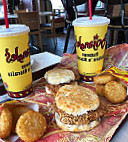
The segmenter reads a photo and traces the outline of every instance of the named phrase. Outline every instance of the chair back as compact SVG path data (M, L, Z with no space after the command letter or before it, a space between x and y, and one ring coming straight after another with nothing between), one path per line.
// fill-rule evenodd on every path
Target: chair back
M124 4L128 3L128 0L100 0L101 1L104 3L108 3L110 5L114 5L121 4L121 1L124 3L122 4Z
M61 0L64 7L65 8L66 16L65 15L66 20L71 21L72 21L77 18L78 14L77 16L77 7L76 6L86 3L86 1L84 0Z
M20 13L29 12L29 10L14 10L14 14Z
M86 0L61 0L63 4L68 6L69 7L76 5L76 6L86 3Z
M18 15L18 19L20 24L24 24L28 26L29 26L30 30L34 30L39 29L40 31L40 26L39 13L36 11L32 12L23 12L17 13Z
M72 21L77 18L77 11L76 4L74 0L61 0L65 10L65 19L69 21Z
M120 6L120 10L119 8L117 12L116 10L116 13L118 12L118 16L117 14L115 14L116 16L117 17L117 16L121 18L117 18L121 20L120 21L122 28L126 27L125 26L125 4L127 4L128 2L128 0L101 0L104 4L105 2L105 12L104 16L106 16L110 18L111 20L113 18L114 14L114 8L116 5ZM109 6L112 6L112 9L110 14L108 16L108 12ZM110 23L111 25L111 21L110 19Z
M128 17L128 4L126 4L125 7L125 16Z
M82 4L88 3L88 0L61 0L65 9L66 13L66 17L65 15L66 19L67 20L72 21L76 19L78 17L78 13L77 6L81 5ZM98 1L99 0L92 0L92 14L94 14L94 12L96 5Z

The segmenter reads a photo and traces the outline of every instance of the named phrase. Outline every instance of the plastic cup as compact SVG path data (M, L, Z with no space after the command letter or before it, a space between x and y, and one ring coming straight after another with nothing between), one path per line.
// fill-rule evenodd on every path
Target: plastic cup
M106 44L106 40L107 32L108 25L110 21L108 18L99 16L97 17L92 17L92 20L89 19L89 17L82 17L75 20L73 22L74 29L75 33L76 43L76 47L78 66L78 71L80 75L82 80L89 82L91 82L93 81L93 77L95 76L102 71L104 56Z
M8 29L5 25L0 26L0 71L3 82L5 87L7 91L9 96L13 98L20 98L24 97L28 95L32 92L32 75L30 59L30 50L28 45L29 39L28 33L30 28L24 25L16 24L10 24Z

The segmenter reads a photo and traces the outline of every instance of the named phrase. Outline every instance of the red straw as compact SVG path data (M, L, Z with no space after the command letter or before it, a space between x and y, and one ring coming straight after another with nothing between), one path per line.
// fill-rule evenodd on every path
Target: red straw
M3 0L4 12L4 16L5 20L6 28L9 28L9 25L7 13L7 9L6 0Z
M89 0L89 15L91 21L92 19L92 7L91 0Z

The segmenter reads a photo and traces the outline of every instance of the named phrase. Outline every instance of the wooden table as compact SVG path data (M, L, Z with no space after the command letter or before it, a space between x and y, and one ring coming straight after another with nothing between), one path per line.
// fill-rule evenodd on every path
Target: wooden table
M52 15L52 11L45 11L43 12L39 12L39 16L48 16Z
M43 12L39 12L39 15L41 19L44 18L43 22L41 20L41 23L50 23L49 22L50 19L49 16L52 16L52 11L45 11Z
M8 14L8 19L14 19L18 18L17 14ZM2 15L0 15L0 20L4 20L4 14Z
M10 20L10 24L11 22L12 24L14 19L17 24L18 15L16 14L8 14L8 19ZM4 14L3 14L1 15L0 16L0 20L4 20Z
M50 16L52 15L52 11L46 11L42 12L39 12L39 16L41 17L45 17ZM8 14L8 18L9 20L13 20L13 18L16 22L17 24L18 15L16 14ZM3 14L1 15L0 16L0 20L4 20L4 14ZM46 19L47 19L47 18L46 17ZM12 22L11 21L11 23L12 23Z

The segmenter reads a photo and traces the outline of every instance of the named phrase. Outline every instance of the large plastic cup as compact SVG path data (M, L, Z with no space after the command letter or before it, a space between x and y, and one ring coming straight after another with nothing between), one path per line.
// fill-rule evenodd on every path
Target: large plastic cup
M93 81L93 77L95 76L102 71L104 56L106 44L106 40L107 32L108 25L110 21L109 18L97 16L99 17L94 16L96 17L92 17L92 20L89 19L89 17L83 17L76 19L73 23L75 33L76 43L76 47L78 66L78 70L81 77L83 81L91 82Z
M27 26L18 24L13 24L8 26L10 27L8 28L7 29L5 25L0 26L0 71L3 82L5 87L7 91L9 96L13 98L19 98L24 97L28 95L32 92L32 75L30 59L30 50L28 45L29 39L28 35L29 29Z

